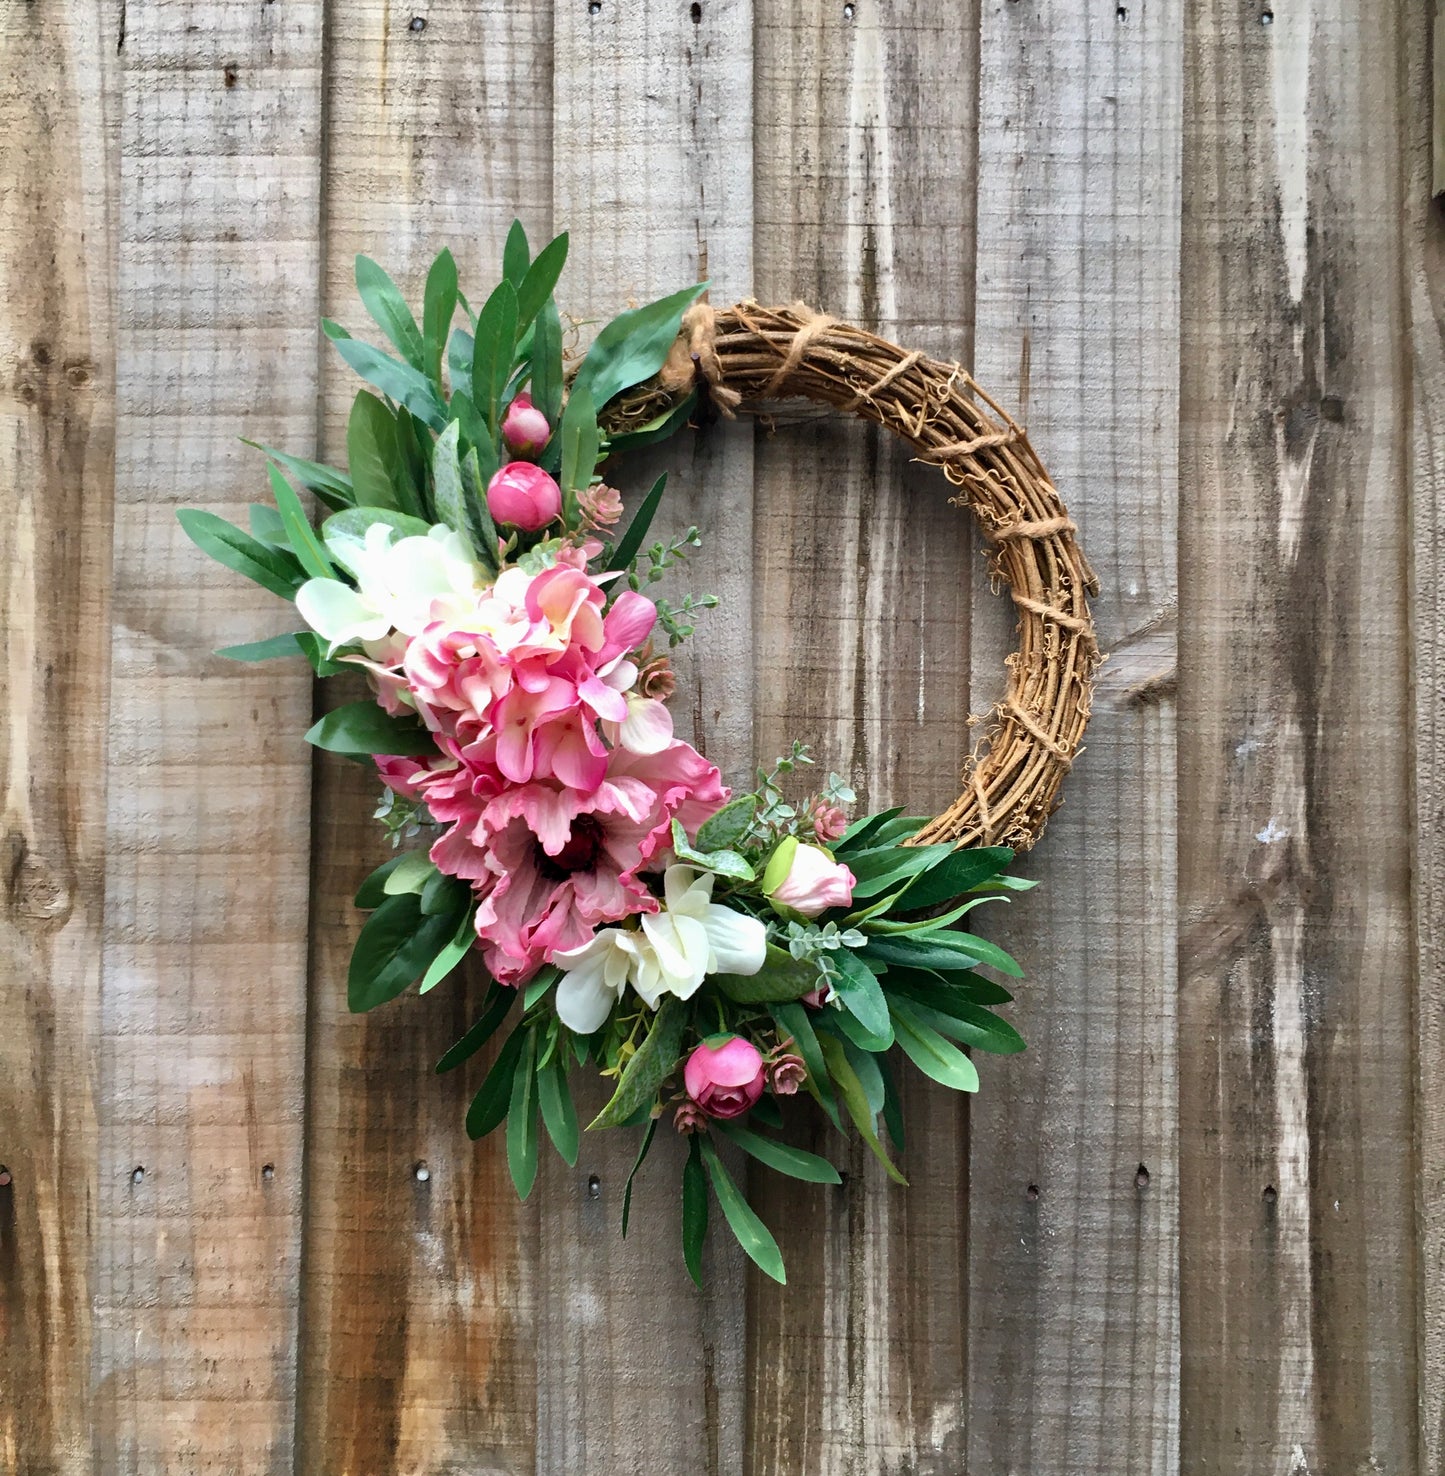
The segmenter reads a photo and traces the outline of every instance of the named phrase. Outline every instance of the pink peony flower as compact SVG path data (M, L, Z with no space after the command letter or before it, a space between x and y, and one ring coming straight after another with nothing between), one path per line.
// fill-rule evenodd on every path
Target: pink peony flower
M513 526L525 532L539 531L560 516L562 505L561 491L555 480L539 467L528 461L512 461L500 469L491 479L486 494L488 510L496 523Z
M532 459L546 446L551 434L551 428L545 416L535 406L529 394L523 390L515 396L503 418L501 430L506 446L514 456Z
M813 919L829 908L851 904L856 879L848 867L832 860L826 852L814 846L797 842L795 837L787 837L778 848L768 866L763 881L763 890L777 910Z
M750 1109L763 1093L767 1074L762 1055L754 1045L739 1036L732 1036L716 1047L705 1042L697 1046L688 1058L684 1068L684 1085L689 1096L707 1116L724 1119L737 1117Z
M815 838L825 846L839 839L845 832L848 822L845 813L839 808L819 799L814 804L810 812Z

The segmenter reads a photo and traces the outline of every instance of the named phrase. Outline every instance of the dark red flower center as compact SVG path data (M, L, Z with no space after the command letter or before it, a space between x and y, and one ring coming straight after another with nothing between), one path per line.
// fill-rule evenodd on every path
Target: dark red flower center
M548 855L539 843L536 848L536 864L542 875L550 880L563 880L575 873L594 869L597 856L602 847L604 833L602 825L593 815L583 814L574 818L568 840L556 855Z

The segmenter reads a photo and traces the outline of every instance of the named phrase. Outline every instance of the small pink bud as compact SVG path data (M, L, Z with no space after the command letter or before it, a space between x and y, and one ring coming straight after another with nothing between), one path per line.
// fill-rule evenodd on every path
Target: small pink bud
M716 1046L703 1043L695 1048L684 1066L684 1083L689 1096L706 1115L723 1119L736 1117L751 1109L764 1091L767 1073L763 1057L756 1047L741 1037L733 1036Z
M557 519L561 515L562 499L558 483L543 470L530 462L514 461L502 467L492 478L487 488L487 506L495 523L513 526L525 532L536 532Z
M623 507L620 492L604 483L582 489L578 495L579 509L585 525L595 530L608 528L616 524L621 518Z
M550 437L551 429L546 417L536 408L527 392L521 391L512 401L502 421L503 438L512 455L529 459L535 457L546 445Z
M637 688L644 697L666 702L674 693L676 688L676 679L665 656L658 656L648 661L641 669L637 682Z
M778 1095L794 1095L806 1079L807 1074L805 1064L799 1056L791 1053L785 1053L777 1058L770 1067L769 1078L772 1091Z
M792 836L786 837L775 853L764 876L764 892L779 910L813 919L830 908L850 905L856 878L847 866L834 862L827 853L815 846L798 843Z
M706 1122L706 1115L698 1105L690 1099L686 1099L677 1106L674 1117L674 1127L680 1134L690 1134L705 1130Z
M833 997L834 992L830 984L825 983L801 996L801 1002L805 1007L815 1010L820 1010L827 1006Z
M822 844L827 845L839 839L847 828L847 817L841 809L820 799L812 806L811 815L815 837Z

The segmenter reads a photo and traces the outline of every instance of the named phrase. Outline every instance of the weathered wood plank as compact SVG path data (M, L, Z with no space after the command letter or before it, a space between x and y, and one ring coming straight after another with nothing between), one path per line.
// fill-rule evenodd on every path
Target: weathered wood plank
M310 684L304 669L240 667L209 656L210 648L288 628L275 599L217 568L186 540L174 517L178 506L203 505L240 520L266 483L257 459L237 437L289 442L306 434L314 415L321 5L236 8L198 3L130 8L115 39L124 71L120 172L117 447L110 745L100 1062L100 1153L95 1294L96 1468L119 1472L276 1470L290 1461L300 1190L310 763L295 737L307 718Z
M1102 646L1115 652L1101 679L1085 750L1040 848L1023 866L1043 884L1014 907L1001 938L1027 967L1018 1013L1030 1054L986 1071L972 1119L969 1468L1040 1476L1169 1472L1177 1466L1178 1376L1174 709L1176 574L1180 41L1177 13L1145 6L1019 5L989 0L982 14L976 376L1007 405L1020 407L1106 587L1096 606ZM975 690L993 692L1006 639L998 609L976 607Z
M873 428L833 418L759 438L755 542L759 641L756 687L760 757L767 758L797 738L814 744L821 767L851 776L868 806L903 803L930 815L951 800L967 743L969 582L987 580L972 552L967 516L946 504L947 485L935 471L908 465L907 449ZM757 293L765 302L796 299L947 359L971 355L977 14L974 6L795 4L758 0ZM865 1148L830 1137L811 1146L846 1155L847 1187L813 1190L759 1171L750 1176L757 1206L778 1232L792 1280L786 1296L758 1277L750 1287L748 1468L752 1472L873 1473L960 1470L964 1455L967 1145L964 1100L922 1081L904 1062L897 1068L908 1120L907 1191L890 1185ZM798 1123L799 1143L823 1134L812 1120Z
M1183 1178L1183 1468L1189 1472L1416 1470L1417 1464L1410 854L1407 455L1410 353L1401 226L1407 119L1423 97L1401 94L1405 7L1364 14L1345 3L1253 13L1210 3L1189 12L1182 380L1185 658L1180 731L1181 811L1200 821L1181 855L1181 1139Z
M431 1067L474 1018L477 981L455 979L424 999L409 996L368 1016L347 1014L346 967L361 918L350 903L358 881L389 852L372 814L379 791L375 776L342 761L319 764L313 911L306 1277L298 1470L363 1475L444 1470L517 1475L534 1470L535 1411L533 1334L535 1209L518 1206L499 1137L473 1146L464 1133L465 1109L491 1057L441 1079ZM380 340L355 295L352 264L359 251L383 262L419 309L426 268L442 245L450 246L474 304L500 275L502 243L513 215L522 216L537 244L550 227L550 6L532 4L478 7L450 0L412 10L378 2L334 10L328 28L325 308L359 334ZM329 355L323 370L325 455L345 460L345 418L359 383L339 360Z
M636 1133L587 1134L576 1171L551 1160L543 1180L538 1293L538 1470L739 1471L743 1423L742 1258L720 1224L709 1239L709 1292L699 1295L683 1270L680 1246L680 1144L665 1122L635 1193L630 1237L619 1239L620 1194L636 1148ZM572 232L573 256L560 305L580 319L604 320L624 307L710 276L715 302L731 301L752 286L752 0L704 0L696 6L629 6L604 2L555 8L554 149L555 221ZM735 431L678 439L616 472L625 493L635 494L663 467L671 473L663 533L698 524L705 543L693 566L667 593L712 591L722 595L722 607L701 617L695 651L678 652L678 733L697 743L736 782L752 763L751 437ZM601 1095L589 1088L584 1103L600 1106Z
M0 162L0 586L6 720L0 739L5 789L3 827L6 883L0 895L0 996L7 1002L0 1040L0 1467L23 1476L76 1476L91 1469L91 1273L97 1140L94 1063L100 979L109 609L115 409L113 286L116 184L113 154L117 73L114 30L97 7L82 1L46 9L8 7L0 16L0 130L8 140Z
M1412 871L1417 980L1415 1011L1416 1046L1417 1264L1420 1281L1417 1301L1418 1469L1430 1473L1445 1468L1445 1103L1440 1088L1445 1079L1445 710L1445 566L1439 534L1445 523L1445 203L1431 199L1422 145L1427 109L1414 103L1431 95L1424 13L1406 7L1402 14L1402 55L1410 63L1401 102L1402 140L1406 148L1404 236L1412 346L1409 533L1413 552L1409 638L1413 685L1414 812L1412 818ZM1445 130L1445 107L1440 103L1441 63L1434 65L1436 138ZM1437 57L1445 61L1445 26L1437 9L1434 31ZM1440 191L1445 148L1436 147L1436 192Z

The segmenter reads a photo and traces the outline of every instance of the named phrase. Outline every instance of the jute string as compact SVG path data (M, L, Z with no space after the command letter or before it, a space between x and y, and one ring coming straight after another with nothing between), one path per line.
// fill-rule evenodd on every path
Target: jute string
M1008 659L1005 697L980 722L981 734L963 765L963 791L955 802L921 829L915 840L1010 845L1021 850L1033 844L1059 800L1060 785L1080 750L1100 655L1087 599L1099 586L1077 542L1077 530L1024 432L960 365L931 359L803 306L767 307L749 301L721 311L699 302L684 317L681 332L657 378L609 404L603 420L614 434L647 423L698 388L725 419L741 412L766 415L771 401L800 396L885 426L915 447L919 460L938 466L953 491L951 501L974 510L984 537L992 573L1010 591L1019 615L1019 647Z

